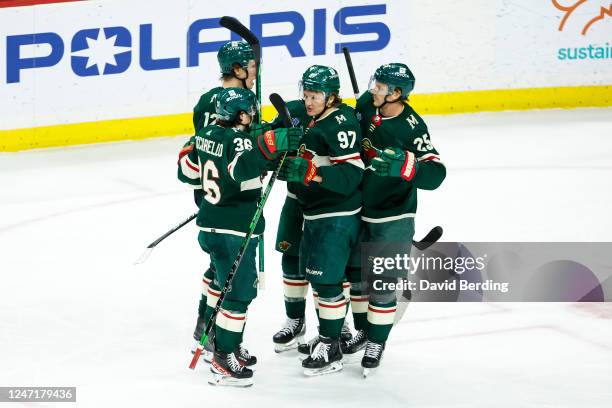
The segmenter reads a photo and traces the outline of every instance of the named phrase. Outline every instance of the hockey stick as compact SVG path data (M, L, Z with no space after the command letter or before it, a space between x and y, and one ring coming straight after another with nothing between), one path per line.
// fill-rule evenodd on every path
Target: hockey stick
M420 241L413 241L413 246L415 246L418 250L423 251L427 249L441 238L443 231L442 226L436 226ZM411 300L411 292L408 290L403 290L401 296L404 300L398 303L396 307L396 313L394 319L394 325L398 323L402 318L406 311L409 304Z
M226 294L230 287L234 277L245 253L253 233L261 216L263 209L287 154L286 151L281 157L278 165L272 175L260 200L250 224L248 233L244 238L239 249L237 256L228 275L227 279L221 291L216 305L207 323L200 341L189 366L190 369L194 369L201 355L204 345L208 339L208 335L216 319L216 317L221 307ZM277 94L274 93L270 95L270 101L282 116L284 125L290 127L291 121L286 105L282 98Z
M261 48L259 40L255 34L238 20L236 18L229 16L223 16L219 21L220 25L238 35L250 44L253 50L254 58L256 66L256 96L258 103L257 108L257 112L259 120L262 121L261 110ZM265 288L264 269L265 264L264 259L264 237L263 234L259 237L258 248L259 272L259 288L263 290Z
M140 257L133 264L140 264L145 262L148 258L157 245L184 226L197 217L198 213L195 213L164 234L147 246L147 247Z
M413 246L422 251L428 248L440 239L443 233L443 230L441 226L436 226L430 230L426 236L420 241L413 241Z
M261 103L261 87L260 80L261 72L260 74L261 58L261 47L259 39L255 35L255 34L234 17L228 16L224 16L219 20L219 24L224 27L240 36L251 45L252 48L257 69L256 88L256 94L259 106L258 109L260 109ZM259 117L261 121L261 113L259 110Z
M343 51L352 86L354 95L355 95L355 99L357 100L359 96L359 90L354 70L351 58L350 53L347 47L343 47L342 49Z

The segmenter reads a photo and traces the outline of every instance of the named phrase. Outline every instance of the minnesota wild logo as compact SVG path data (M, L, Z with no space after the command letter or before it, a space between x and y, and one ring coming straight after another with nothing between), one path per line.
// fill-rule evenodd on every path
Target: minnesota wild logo
M315 157L314 156L313 152L306 149L306 145L304 144L302 144L299 149L298 152L298 156L306 159L311 160Z
M278 245L280 250L284 252L288 250L291 246L291 243L290 243L286 241L281 241Z
M377 154L376 150L372 145L371 140L365 137L362 141L362 148L365 156L371 159L377 156Z
M379 126L382 122L382 117L380 114L376 114L372 116L371 121L374 126Z

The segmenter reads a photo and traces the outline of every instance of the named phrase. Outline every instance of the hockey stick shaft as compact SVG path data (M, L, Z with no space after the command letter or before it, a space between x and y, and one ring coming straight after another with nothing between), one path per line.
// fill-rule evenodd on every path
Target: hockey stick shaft
M171 229L151 243L147 247L141 256L137 260L134 264L139 264L145 262L148 258L155 247L164 240L190 222L197 217L198 213L195 213Z
M356 100L359 96L359 90L354 70L351 58L350 53L347 47L343 47L343 51L348 71L351 82L352 87Z
M279 163L278 167L272 175L264 193L259 202L255 213L250 223L249 231L243 240L239 249L238 254L233 264L223 288L219 295L217 303L206 325L203 336L200 340L200 345L196 350L189 366L190 369L194 369L201 354L204 346L208 338L208 335L215 321L224 299L234 277L245 253L252 235L256 227L263 210L265 204L270 193L279 171L285 158L286 154L283 154Z
M282 155L277 167L273 173L258 204L254 215L251 221L247 235L243 239L236 258L229 273L226 281L221 291L216 305L207 323L203 334L200 340L200 345L196 350L189 366L190 369L194 369L201 354L211 328L221 307L226 294L231 284L248 246L252 235L256 227L266 202L269 196L276 179L286 157L286 152ZM276 94L273 94L269 97L281 116L281 110L284 114L288 115L285 104L281 97ZM291 124L290 118L284 119L284 124Z
M250 44L253 50L254 58L256 66L256 85L257 115L260 121L262 121L261 102L261 67L262 63L261 58L261 47L260 42L256 35L236 18L229 16L224 16L219 20L219 24L224 27L241 37ZM258 249L259 271L260 288L263 289L265 285L264 282L264 268L265 264L264 259L264 235L259 236Z

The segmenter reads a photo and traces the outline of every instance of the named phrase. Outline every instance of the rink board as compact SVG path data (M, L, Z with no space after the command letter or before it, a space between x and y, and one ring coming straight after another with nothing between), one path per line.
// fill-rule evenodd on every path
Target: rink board
M267 96L276 91L288 100L297 98L297 82L306 67L313 64L333 65L340 71L342 96L350 102L353 95L341 50L344 45L350 49L360 89L363 93L374 70L383 62L400 61L407 63L417 78L412 103L420 113L433 114L486 111L610 106L612 42L609 36L612 18L595 19L608 4L597 0L589 1L569 16L550 2L477 0L472 2L379 0L368 5L356 0L338 1L313 0L303 4L287 4L269 1L253 2L238 0L231 13L259 35L263 44L262 105L268 105ZM170 9L165 2L144 1L114 2L96 0L0 8L0 56L0 152L191 133L189 113L202 92L218 84L217 48L225 41L233 39L227 30L216 27L220 16L230 13L222 0L201 1L179 0ZM265 118L273 115L267 107Z

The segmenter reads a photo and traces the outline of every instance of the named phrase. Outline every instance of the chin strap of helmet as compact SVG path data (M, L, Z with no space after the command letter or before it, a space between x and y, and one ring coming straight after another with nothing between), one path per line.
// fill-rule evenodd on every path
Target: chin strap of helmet
M316 122L327 110L332 108L334 106L328 106L329 99L332 95L330 93L330 95L326 97L325 105L323 111L318 115L312 118Z
M242 87L245 89L247 89L246 81L249 77L249 74L248 69L245 68L241 66L242 70L243 68L247 74L248 75L244 78L240 78L237 76L235 71L233 67L231 73L232 77L233 77L241 81Z
M389 103L393 103L401 101L401 96L396 100L392 101L388 101L387 98L390 95L385 95L384 101L383 102L377 109L378 112L380 113L380 112L385 105ZM382 117L382 114L381 115Z

